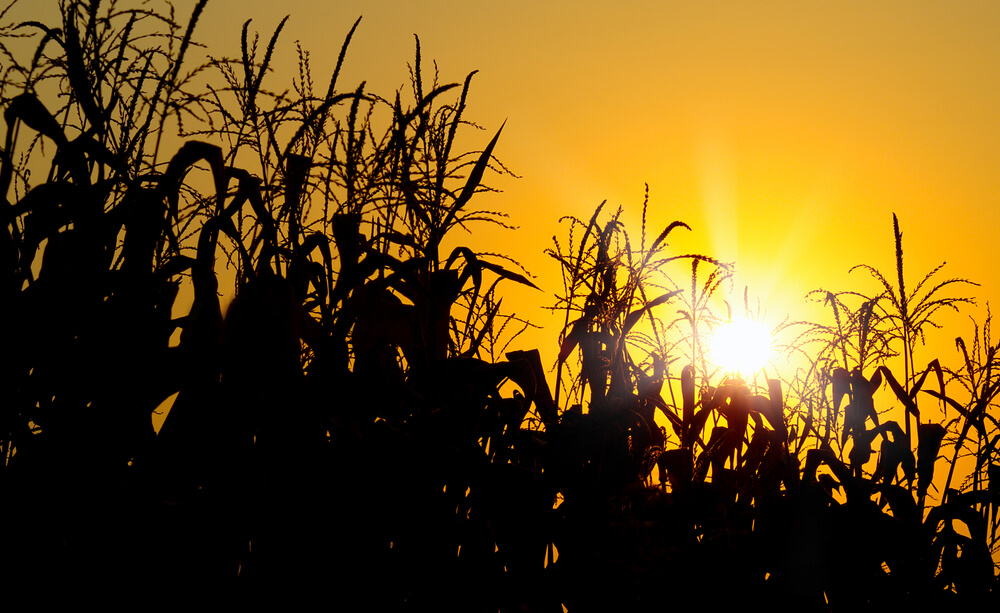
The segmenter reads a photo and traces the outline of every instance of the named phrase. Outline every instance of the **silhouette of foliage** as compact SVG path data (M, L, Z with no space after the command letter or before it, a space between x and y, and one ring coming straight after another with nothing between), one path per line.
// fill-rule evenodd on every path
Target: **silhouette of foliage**
M647 243L644 205L638 250L617 213L567 219L569 236L546 251L562 268L564 325L554 346L553 388L539 350L509 349L527 322L501 311L503 286L536 284L514 259L461 247L442 251L453 230L482 222L505 228L505 216L480 205L488 176L506 170L495 157L502 126L477 151L455 153L473 74L457 85L425 81L418 39L409 89L387 99L338 81L357 22L348 31L327 88L315 94L308 53L298 48L299 71L290 92L275 93L266 80L285 21L280 22L264 47L244 22L237 58L212 57L190 69L203 0L182 23L169 3L126 8L114 2L63 0L60 23L0 26L0 54L13 61L2 75L5 138L0 156L0 188L7 212L0 237L8 354L0 411L2 574L10 598L44 584L40 600L69 601L83 594L134 592L221 597L256 606L271 599L370 610L574 611L763 605L804 611L995 604L1000 463L996 412L1000 367L988 317L969 345L960 338L961 367L914 369L915 344L941 307L958 308L971 300L942 294L967 282L923 280L907 295L902 277L902 234L894 217L898 280L895 285L869 267L884 293L822 292L835 323L808 325L796 345L810 365L789 380L721 378L705 358L703 334L723 319L713 306L732 268L705 254L672 254L666 239L687 225L674 221ZM28 62L7 43L24 33L36 34ZM905 412L903 426L875 408L887 396ZM905 357L902 380L888 367L898 353ZM939 424L926 404L929 395L942 410ZM219 298L229 286L234 296L226 310ZM158 430L152 418L170 406ZM968 454L974 469L957 468Z

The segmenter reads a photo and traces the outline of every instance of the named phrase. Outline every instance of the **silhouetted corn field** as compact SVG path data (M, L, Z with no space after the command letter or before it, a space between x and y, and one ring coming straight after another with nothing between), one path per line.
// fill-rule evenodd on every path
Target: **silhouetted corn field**
M316 92L304 50L291 92L273 93L266 81L283 22L264 47L244 23L238 58L197 61L196 24L206 1L199 0L190 19L178 22L171 7L63 0L62 23L0 25L5 136L0 157L0 188L7 213L0 247L6 356L0 420L3 600L57 600L132 592L181 594L206 592L245 603L262 596L355 610L622 611L760 604L779 609L838 611L997 604L1000 361L988 318L962 350L959 369L916 363L917 346L939 310L963 307L968 281L927 275L910 290L904 285L902 234L894 218L897 271L890 278L866 266L883 289L877 296L820 291L834 323L791 325L808 366L789 378L750 382L715 371L704 356L705 334L722 321L714 304L733 269L705 254L670 254L667 238L688 226L675 221L650 240L644 225L635 237L602 204L589 219L567 219L568 232L546 252L560 265L564 284L554 307L565 314L565 326L549 348L515 348L526 322L500 309L505 285L535 285L513 258L442 247L453 228L505 224L503 214L476 205L490 173L507 172L493 154L502 130L480 135L482 151L456 152L473 74L454 86L426 80L417 43L409 90L386 98L338 82L354 23L327 86ZM875 408L879 389L901 410L901 419ZM219 287L235 296L224 317ZM9 50L27 34L27 58ZM171 407L158 432L154 413Z

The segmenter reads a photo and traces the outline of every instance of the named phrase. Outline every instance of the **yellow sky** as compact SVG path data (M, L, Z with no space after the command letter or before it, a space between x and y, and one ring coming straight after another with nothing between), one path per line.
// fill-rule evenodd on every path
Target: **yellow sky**
M636 233L644 184L649 182L657 229L677 218L695 230L674 240L678 252L698 251L737 261L740 287L746 282L775 319L801 316L804 293L811 289L873 289L860 274L846 275L852 265L866 262L891 273L893 262L891 212L900 214L910 282L946 259L945 276L965 276L981 283L980 300L1000 304L1000 271L993 264L998 227L1000 159L1000 2L617 2L503 2L435 1L211 0L198 28L216 55L238 55L240 24L249 17L265 39L285 14L290 14L275 63L289 72L272 76L272 88L289 82L295 67L294 40L310 50L317 82L325 82L350 24L363 15L341 79L344 90L366 79L369 90L387 96L407 83L407 63L413 59L413 33L421 37L425 62L437 60L443 81L458 81L477 68L467 116L484 127L480 148L505 119L507 123L495 154L523 178L493 180L505 193L486 202L511 214L517 233L468 239L474 247L502 249L529 266L546 293L513 292L527 301L515 310L538 321L559 285L556 265L542 256L563 215L588 216L602 199L624 207ZM953 360L953 336L972 332L965 323L944 331L940 344L945 361ZM187 15L193 2L178 0L178 16ZM555 329L543 335L554 348Z

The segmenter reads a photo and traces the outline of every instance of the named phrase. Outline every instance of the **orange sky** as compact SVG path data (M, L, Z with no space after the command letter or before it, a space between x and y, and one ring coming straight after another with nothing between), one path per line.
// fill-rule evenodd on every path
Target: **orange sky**
M445 80L457 80L477 68L469 116L491 131L508 119L497 153L522 179L502 181L498 205L510 212L524 241L514 255L529 264L550 294L558 288L555 265L539 257L564 214L588 215L603 198L637 216L647 181L662 225L676 218L688 222L695 231L675 245L737 261L740 278L778 320L786 313L799 318L804 294L812 288L871 289L860 274L846 275L851 265L864 262L893 271L892 211L900 215L910 284L945 259L945 276L965 276L982 283L979 298L997 303L1000 273L992 264L999 222L1000 147L1000 4L993 2L936 3L894 2L746 2L646 3L551 2L540 8L532 2L339 2L328 8L326 3L291 0L278 11L262 1L243 8L266 33L286 11L292 15L286 34L312 48L314 67L332 66L340 39L356 16L364 17L348 58L347 84L365 79L376 92L404 85L415 32L421 37L425 59L436 58ZM962 317L959 329L944 330L941 344L951 360L954 335L971 333ZM223 22L226 3L216 2L208 16Z
M289 72L272 76L271 87L286 87L295 68L294 40L310 50L317 82L325 82L350 24L363 15L340 82L344 89L368 80L368 90L386 96L406 85L414 32L421 37L425 62L437 60L443 81L458 81L477 68L467 115L486 129L469 148L481 148L504 120L508 120L495 154L522 178L493 180L504 192L485 203L510 213L517 235L470 236L471 246L504 250L527 265L547 294L515 292L527 300L517 313L540 321L559 286L555 263L542 256L563 214L586 216L605 198L637 220L646 181L655 207L654 232L675 218L687 222L695 231L673 241L678 252L698 251L737 262L740 282L763 301L772 319L804 317L803 295L812 288L872 290L861 273L846 274L851 265L867 262L891 274L893 263L891 212L900 214L910 284L943 260L949 261L942 277L963 276L978 281L981 302L999 303L1000 271L992 264L998 227L1000 159L1000 2L669 2L526 2L258 0L211 0L198 28L215 55L238 55L240 26L247 17L266 40L285 13L290 15L274 65ZM938 336L942 360L954 364L953 336L972 334L965 317ZM554 358L555 328L542 335L544 361ZM187 17L193 1L177 0L178 17ZM25 16L45 10L31 2L17 8Z

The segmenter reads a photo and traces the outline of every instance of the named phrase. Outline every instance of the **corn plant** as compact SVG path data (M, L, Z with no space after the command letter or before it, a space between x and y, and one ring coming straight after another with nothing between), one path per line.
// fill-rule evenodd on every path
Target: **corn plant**
M699 604L712 592L718 607L763 603L832 610L982 602L996 592L997 492L996 352L987 321L962 350L962 367L914 369L915 342L940 310L969 302L941 296L963 279L903 290L901 235L896 222L897 278L882 294L824 293L835 323L807 327L798 349L813 360L793 385L771 379L758 388L714 372L704 358L705 334L720 320L714 305L732 269L705 254L670 254L667 239L687 224L673 221L649 242L644 217L637 249L618 212L566 219L569 237L548 251L564 275L557 308L565 311L551 389L539 352L511 343L527 323L501 309L505 285L535 283L511 256L444 247L456 229L507 225L503 213L480 206L490 174L507 171L495 156L503 127L483 136L480 151L457 153L474 75L455 85L425 79L418 38L408 90L386 98L339 79L358 21L349 28L326 88L315 88L308 52L299 47L298 71L289 90L272 86L272 63L285 21L263 43L245 22L234 58L216 54L198 64L195 31L205 0L181 23L171 6L64 0L59 24L0 25L0 53L12 61L1 79L5 134L0 155L0 188L8 209L2 239L6 346L16 362L6 372L0 427L0 494L5 557L0 572L12 592L45 578L55 598L120 577L138 590L210 586L226 597L326 600L347 609L620 610ZM915 447L906 428L875 409L884 386L917 422ZM919 416L921 390L945 406L943 425ZM19 61L7 37L37 33L30 60ZM150 417L172 397L172 407L157 432ZM886 363L904 353L904 375L898 381ZM965 481L955 466L968 453L976 460ZM219 293L230 285L235 296L224 315Z
M990 436L981 433L994 387L981 378L994 371L967 362L964 386L977 390L970 406L955 402L946 391L945 371L938 362L900 382L885 364L896 355L892 347L903 319L879 307L885 296L822 292L834 316L834 325L809 324L797 341L797 350L812 360L804 376L793 381L789 397L778 380L770 380L763 395L746 388L740 379L713 382L703 366L702 385L688 356L681 376L679 401L660 397L661 387L639 397L661 410L678 438L663 437L655 451L660 485L640 485L648 474L627 461L629 450L642 449L642 439L624 422L606 418L598 425L604 405L624 416L630 406L607 391L614 372L610 341L616 328L583 324L609 320L621 291L615 273L601 274L629 260L623 248L615 252L603 247L601 239L612 232L624 234L615 217L603 228L593 220L589 225L577 220L571 227L596 236L592 264L578 267L559 245L551 252L564 270L565 293L588 298L573 305L561 342L563 349L580 347L580 374L571 390L598 389L590 394L590 414L581 415L580 406L567 409L557 427L547 430L551 466L546 467L566 501L560 507L557 565L577 606L595 602L611 607L627 601L633 607L657 598L647 585L666 586L672 601L695 603L687 589L712 590L709 580L690 569L710 564L740 595L716 604L745 604L758 595L767 600L794 593L797 606L835 609L907 603L979 602L996 584L990 551L995 546L995 496L979 491L995 450ZM943 475L938 459L950 428L962 418L944 425L917 421L917 446L901 425L876 410L876 391L886 386L912 417L918 417L917 393L924 391L945 401L963 417L954 454L973 431L980 442L973 487L950 492L936 505L929 496ZM687 337L687 352L699 345L694 309L718 286L715 276L700 284L695 276L678 320L695 329ZM922 328L933 324L934 306L958 307L965 299L942 299L938 285L924 301L911 301ZM977 341L975 364L989 364L988 340ZM587 334L597 337L596 361L584 345ZM654 378L636 370L638 390ZM666 364L671 359L665 352L648 363ZM707 325L713 314L706 309L700 323ZM629 527L612 533L610 526Z
M7 129L0 176L9 211L5 228L6 307L17 326L8 331L10 351L19 358L11 373L0 434L7 499L16 501L9 526L34 517L48 526L41 533L15 542L16 576L75 566L97 550L96 533L107 531L111 551L81 577L122 569L135 578L158 574L176 581L245 579L247 586L279 585L291 573L318 574L347 564L330 556L340 536L317 536L322 514L332 511L334 490L354 479L330 467L331 455L347 464L390 442L373 420L425 436L440 424L434 440L470 440L498 464L509 458L524 401L500 401L496 387L509 376L535 397L531 358L496 365L473 358L502 341L497 279L532 284L496 259L461 248L441 259L437 249L449 229L498 216L470 205L493 161L498 134L481 153L456 157L451 150L471 81L467 78L458 101L434 108L455 85L423 91L418 57L414 70L415 106L366 96L361 87L338 93L335 74L325 98L313 97L303 67L294 97L269 94L263 84L280 25L260 60L244 26L240 62L216 59L185 73L182 62L197 47L192 35L205 2L198 2L187 26L176 25L171 12L65 1L59 28L32 22L20 27L42 33L32 61L7 70L3 96ZM221 249L236 272L236 297L223 320L215 255ZM151 514L166 518L161 531L132 556L126 536ZM188 139L174 156L161 163L170 125L200 139L219 138L230 148ZM458 400L487 402L495 417L470 424L454 405ZM384 105L392 118L385 137L376 140L366 105ZM219 70L229 89L191 93L195 77ZM105 509L120 503L138 505L127 526L117 530ZM158 434L149 420L153 410L171 395L177 398ZM194 289L188 314L176 317L177 291L185 283ZM66 92L63 105L50 112L44 87L51 82ZM55 513L64 507L79 515L80 528L59 529ZM381 560L381 548L346 541L362 560ZM294 536L282 531L291 521L288 509L311 509ZM419 540L395 546L403 560L422 552ZM467 383L466 396L443 385L459 377ZM143 48L149 21L162 38ZM348 439L362 428L367 445L353 448ZM391 456L400 459L411 449L395 440ZM51 167L43 183L31 180L48 161ZM259 165L255 173L236 166L249 159ZM385 391L374 404L362 389ZM129 570L110 561L136 558ZM191 178L207 168L208 185Z

